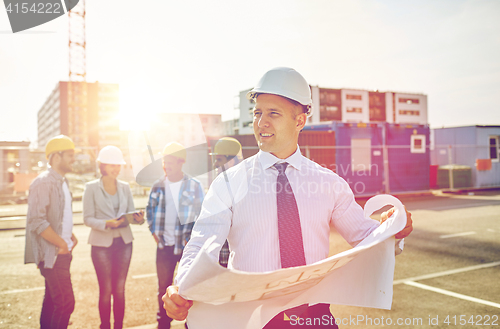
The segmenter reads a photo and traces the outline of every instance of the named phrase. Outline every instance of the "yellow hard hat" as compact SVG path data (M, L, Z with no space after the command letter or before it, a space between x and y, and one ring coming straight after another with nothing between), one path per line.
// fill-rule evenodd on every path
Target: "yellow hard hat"
M54 137L48 141L45 148L46 158L49 159L49 155L54 152L58 152L68 150L74 150L75 146L72 140L67 136L63 135L59 135L59 136Z
M209 154L210 155L215 155L236 156L240 153L241 149L241 145L237 139L230 137L224 137L220 139L219 140L214 147L214 152Z
M186 153L187 153L185 148L182 144L175 142L171 142L166 145L163 150L162 155L162 156L166 156L169 155L184 159L185 161L186 157Z

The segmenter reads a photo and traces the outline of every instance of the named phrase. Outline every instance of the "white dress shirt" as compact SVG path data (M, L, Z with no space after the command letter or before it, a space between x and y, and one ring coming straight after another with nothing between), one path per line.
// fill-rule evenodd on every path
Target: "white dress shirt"
M166 247L167 246L173 246L175 243L175 228L179 210L179 199L180 189L182 184L182 180L176 182L172 182L167 178L165 178L165 196L166 200L165 205L165 219L164 234L163 234Z
M63 181L62 187L64 195L64 208L63 215L62 230L61 237L67 244L69 252L71 251L73 246L73 242L71 238L72 236L73 222L72 201L72 197L66 180Z
M261 151L256 155L227 170L228 184L223 175L218 175L212 184L203 202L201 213L194 226L190 240L184 250L175 282L178 284L201 248L207 239L215 235L216 248L210 248L210 256L217 262L220 249L227 237L231 253L228 267L249 272L263 272L281 269L279 246L277 215L276 186L278 171L273 165L277 162L289 162L285 172L295 195L300 217L306 263L311 264L328 257L329 245L330 225L334 226L347 242L354 246L367 236L379 225L377 221L364 217L363 210L356 202L353 194L347 183L336 174L301 155L298 146L296 152L284 161L269 153ZM233 205L229 190L234 195Z

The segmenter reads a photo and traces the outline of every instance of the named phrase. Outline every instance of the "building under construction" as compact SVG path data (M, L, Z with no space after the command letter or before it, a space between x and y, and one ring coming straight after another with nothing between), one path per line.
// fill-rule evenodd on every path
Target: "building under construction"
M59 81L41 108L38 112L38 144L42 147L47 143L49 139L57 135L62 134L70 136L78 147L96 147L100 148L106 145L113 144L121 144L121 137L119 127L119 98L118 94L119 90L118 84L112 84L77 82L71 83L80 85L87 84L86 93L82 93L79 97L85 97L87 106L83 111L86 114L82 116L80 108L70 108L68 98L68 82L64 81Z
M59 81L41 108L38 112L38 144L42 149L51 137L61 134L67 135L73 139L77 147L83 150L82 155L86 161L93 166L93 158L99 149L107 145L114 145L121 147L123 143L125 133L119 128L119 84L114 84L79 82L71 82L73 91L78 93L78 97L85 99L79 101L85 105L84 107L72 106L68 90L70 82Z

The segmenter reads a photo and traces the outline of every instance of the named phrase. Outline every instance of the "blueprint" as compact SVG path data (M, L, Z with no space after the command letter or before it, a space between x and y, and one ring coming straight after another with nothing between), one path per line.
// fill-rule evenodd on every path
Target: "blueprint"
M211 328L260 329L276 314L286 309L306 303L312 304L323 303L390 309L392 302L392 291L395 261L395 244L394 235L403 229L406 223L406 212L400 201L391 195L378 195L368 200L363 211L367 217L377 210L387 205L393 205L396 209L395 213L355 247L314 264L262 273L245 272L224 268L210 258L206 250L211 247L210 239L200 252L188 272L179 284L179 292L184 298L195 301L189 312L188 325L191 329Z

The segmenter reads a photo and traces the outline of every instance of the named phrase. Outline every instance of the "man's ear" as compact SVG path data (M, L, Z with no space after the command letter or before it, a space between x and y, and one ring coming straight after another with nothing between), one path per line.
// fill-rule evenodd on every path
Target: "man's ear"
M54 153L50 155L49 160L50 161L48 161L51 167L52 167L59 162L60 162L61 158L61 154L57 152L54 152Z
M301 113L297 115L296 120L296 127L298 131L301 131L304 127L307 121L307 116L305 113Z

